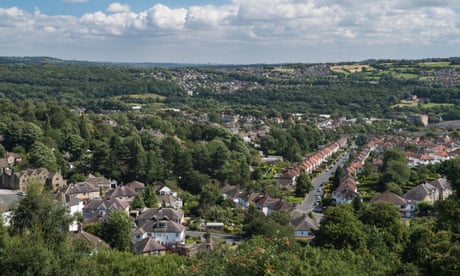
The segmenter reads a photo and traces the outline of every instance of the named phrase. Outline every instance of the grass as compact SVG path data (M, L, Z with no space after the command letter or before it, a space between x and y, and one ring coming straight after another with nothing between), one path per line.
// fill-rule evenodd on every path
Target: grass
M305 198L303 197L296 197L292 196L289 196L285 197L285 200L290 203L294 203L299 204L297 203L302 203Z
M449 67L450 63L451 62L448 61L444 62L425 62L419 63L420 66L431 67Z
M423 104L413 103L397 103L399 104L392 105L391 108L395 108L414 107L419 107L423 109L428 109L440 107L451 107L455 105L452 103L427 103Z
M115 99L119 99L123 97L128 97L136 99L141 99L156 98L160 100L164 100L167 98L164 96L153 93L148 93L146 94L133 94L119 95L114 97Z

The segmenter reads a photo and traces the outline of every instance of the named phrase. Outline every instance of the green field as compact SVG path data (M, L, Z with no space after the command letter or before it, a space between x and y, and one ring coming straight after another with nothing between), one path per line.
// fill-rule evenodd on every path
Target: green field
M164 96L153 93L148 93L146 94L137 94L119 95L114 97L115 99L119 99L124 97L128 97L136 99L141 99L156 98L160 100L164 100L167 98Z
M400 107L398 108L409 107L419 107L423 109L427 109L439 107L451 107L455 105L452 103L427 103L423 104L411 103L397 103L399 104L392 105L391 108L395 108Z

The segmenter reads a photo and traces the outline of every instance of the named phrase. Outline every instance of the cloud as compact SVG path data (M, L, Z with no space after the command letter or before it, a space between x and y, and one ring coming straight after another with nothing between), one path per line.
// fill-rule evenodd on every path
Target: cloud
M153 48L159 53L165 53L165 56L184 57L191 54L195 58L206 58L211 54L226 56L222 51L241 55L245 61L249 54L256 59L269 52L268 57L294 55L304 57L329 50L343 53L342 49L356 49L356 55L370 53L376 49L414 47L426 47L432 50L442 44L451 49L458 49L460 31L459 0L377 0L373 1L363 0L232 0L231 4L217 6L207 5L175 8L162 4L157 4L144 10L135 12L127 5L116 2L110 4L105 11L89 12L79 17L65 15L53 16L44 14L37 8L34 13L29 13L17 7L0 8L0 51L15 49L12 43L24 46L31 45L31 50L42 45L44 51L52 41L58 47L73 49L82 45L89 47L107 42L106 47L117 45L136 48L136 51L129 51L132 57L151 54ZM306 47L311 51L303 51ZM454 50L452 56L458 53Z
M186 20L187 10L183 8L177 9L172 9L164 5L160 4L156 4L156 5L149 9L147 12L150 23L159 28L162 29L178 30L183 28Z
M124 5L120 3L116 2L115 3L111 3L107 8L107 11L115 13L125 13L130 12L130 7L128 5Z

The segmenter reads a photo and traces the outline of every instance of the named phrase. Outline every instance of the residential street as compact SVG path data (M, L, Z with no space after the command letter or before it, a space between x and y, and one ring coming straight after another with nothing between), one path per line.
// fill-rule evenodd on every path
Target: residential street
M306 199L302 203L297 206L297 210L301 212L310 213L313 209L313 204L317 195L322 195L322 189L321 184L327 182L331 176L333 176L335 172L338 167L343 165L349 158L349 152L347 151L338 158L336 164L332 165L332 168L328 168L321 172L322 173L313 179L312 178L312 183L314 187L313 191L307 194ZM315 215L317 217L322 216L316 212Z

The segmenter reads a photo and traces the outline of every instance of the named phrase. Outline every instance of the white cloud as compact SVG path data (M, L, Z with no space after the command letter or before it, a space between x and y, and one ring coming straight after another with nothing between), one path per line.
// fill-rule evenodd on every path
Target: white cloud
M148 17L151 23L155 26L161 29L165 29L176 30L182 29L184 26L187 13L187 10L183 8L177 9L173 9L161 4L157 4L151 8L147 11Z
M158 53L165 53L163 58L192 56L189 59L206 59L210 55L215 54L214 61L220 54L222 59L235 60L225 52L241 55L242 61L252 57L257 62L263 54L268 54L268 58L293 56L302 61L319 53L343 52L336 49L357 49L356 56L372 53L374 49L420 47L433 50L441 43L445 49L458 49L460 30L459 1L455 0L376 0L372 1L364 0L234 0L228 5L217 6L211 5L174 8L161 4L157 4L143 11L135 12L127 5L116 2L109 5L106 10L88 13L78 17L64 15L52 16L44 14L37 8L33 14L16 7L0 8L0 51L7 52L15 48L11 43L17 43L19 50L30 45L31 52L42 45L44 52L52 41L58 47L67 48L69 52L76 47L83 45L91 52L91 45L101 45L102 41L107 41L106 47L134 47L137 51L130 51L131 58L141 59L144 54L147 60L156 59L151 55L153 46ZM107 50L98 53L107 54L111 52ZM452 55L456 55L458 51L452 50ZM303 48L311 49L304 52Z
M125 13L130 12L130 6L121 4L122 3L114 2L116 3L112 3L107 7L107 11L116 13L120 13L124 12Z

